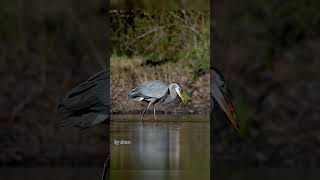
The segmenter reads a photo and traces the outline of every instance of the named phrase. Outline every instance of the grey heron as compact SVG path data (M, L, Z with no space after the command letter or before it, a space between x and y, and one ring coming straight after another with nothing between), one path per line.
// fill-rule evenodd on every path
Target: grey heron
M58 111L64 114L64 119L59 125L65 127L78 127L82 129L93 127L104 123L108 124L110 119L109 112L109 70L105 69L92 76L88 79L66 93L66 95L61 98L58 105ZM101 179L104 180L108 177L107 176L110 164L109 160L109 153L107 155Z
M238 121L235 109L233 104L230 98L229 97L227 90L227 86L225 81L222 75L217 69L211 68L210 67L211 78L212 78L210 90L211 99L213 102L213 106L215 105L214 101L215 102L219 105L219 107L223 110L227 117L230 121L232 126L238 131L239 131L240 125L239 121Z
M148 102L148 105L146 109L142 112L140 120L142 121L145 113L149 108L153 104L154 118L156 121L156 117L155 106L157 104L161 104L163 105L172 103L176 102L180 98L184 103L184 99L181 93L181 89L178 83L172 83L168 85L163 81L161 80L152 80L143 83L139 85L133 89L128 93L128 100L133 101L139 101Z

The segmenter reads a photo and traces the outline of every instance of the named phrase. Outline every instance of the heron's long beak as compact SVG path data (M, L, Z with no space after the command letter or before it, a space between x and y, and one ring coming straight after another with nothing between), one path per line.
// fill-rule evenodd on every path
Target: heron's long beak
M226 114L232 125L238 132L240 128L240 125L237 119L235 108L232 103L229 97L225 94L218 88L213 89L217 91L213 92L214 96L214 97L222 109Z
M180 91L177 91L178 96L180 97L183 103L185 102L183 97L182 96Z

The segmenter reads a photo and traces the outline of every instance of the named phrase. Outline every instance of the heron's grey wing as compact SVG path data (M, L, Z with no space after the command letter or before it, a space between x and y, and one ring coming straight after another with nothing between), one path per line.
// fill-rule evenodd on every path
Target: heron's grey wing
M82 83L76 87L70 90L65 96L61 98L58 107L58 111L65 113L65 118L61 124L63 126L73 126L85 128L87 126L92 126L102 122L102 118L105 120L109 118L109 95L108 91L109 83L109 74L107 70L103 70L89 78L88 80Z
M160 80L154 80L152 81L148 81L140 90L140 91L143 96L155 98L159 99L165 96L168 91L168 87L166 83Z
M137 99L144 98L154 98L159 99L165 96L168 91L168 87L165 82L164 82L160 80L151 80L153 81L148 81L143 83L139 85L133 89L128 93L128 98L133 100L139 98Z
M109 84L109 76L110 78L109 72L108 70L104 70L94 75L87 80L90 82L95 83L97 84L96 88L94 88L96 96L99 98L100 102L104 104L105 105L109 105L109 89L110 91Z

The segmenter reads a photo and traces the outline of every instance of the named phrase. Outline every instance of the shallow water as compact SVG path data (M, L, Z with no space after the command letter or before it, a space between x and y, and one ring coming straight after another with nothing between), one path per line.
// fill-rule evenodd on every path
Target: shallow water
M158 121L154 122L152 117L146 117L146 121L142 124L138 121L140 116L128 117L112 117L111 130L110 138L111 146L111 180L123 179L130 180L176 180L180 179L187 180L199 179L204 180L209 180L210 174L210 145L209 139L210 135L209 122L209 117L199 116L158 116Z
M209 156L209 129L208 118L201 116L159 116L159 121L154 123L152 116L146 117L146 122L141 125L137 120L140 117L131 115L120 116L112 116L111 131L111 180L209 180ZM0 180L32 179L37 180L74 180L91 180L100 179L103 164L102 165L74 167L69 166L51 167L0 167ZM237 168L221 167L215 167L212 179L221 180L280 180L316 180L320 179L320 169L310 169L288 168L281 169L246 167ZM120 140L131 141L131 144L114 145L114 140L122 141Z

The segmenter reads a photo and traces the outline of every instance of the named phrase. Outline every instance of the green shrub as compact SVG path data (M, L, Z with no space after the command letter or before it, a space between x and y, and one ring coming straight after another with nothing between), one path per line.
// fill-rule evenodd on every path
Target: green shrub
M202 74L205 70L209 68L209 43L210 21L210 16L209 11L188 11L178 10L170 11L166 10L150 11L144 11L136 10L134 11L111 11L111 17L112 37L111 37L114 55L131 57L136 56L144 57L146 63L151 61L155 62L150 64L176 63L178 62L185 65L185 69L187 73L191 73L195 78Z

